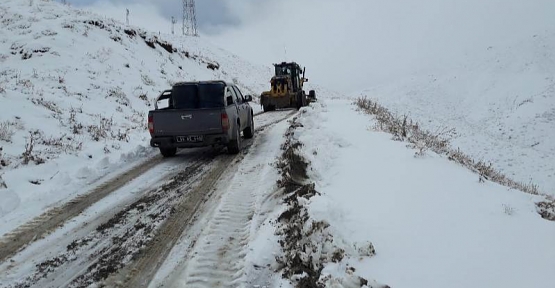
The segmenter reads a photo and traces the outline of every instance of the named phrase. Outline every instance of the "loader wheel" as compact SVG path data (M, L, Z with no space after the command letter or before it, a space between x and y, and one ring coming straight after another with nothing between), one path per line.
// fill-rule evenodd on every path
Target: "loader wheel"
M237 127L235 130L236 132L235 139L231 139L229 144L227 145L228 153L231 154L235 154L239 153L241 145L241 136Z
M176 155L177 149L176 147L166 148L159 147L159 149L161 153L163 156L164 157L169 158L167 157L172 157Z
M275 105L266 105L268 106L263 106L263 110L264 112L275 111L276 107L275 109Z
M250 139L254 137L254 130L255 132L254 125L254 121L252 117L252 115L250 119L250 123L249 127L245 128L245 130L243 130L243 134L246 139Z
M296 106L297 110L300 110L304 105L302 94L303 93L299 94L298 94L296 98Z

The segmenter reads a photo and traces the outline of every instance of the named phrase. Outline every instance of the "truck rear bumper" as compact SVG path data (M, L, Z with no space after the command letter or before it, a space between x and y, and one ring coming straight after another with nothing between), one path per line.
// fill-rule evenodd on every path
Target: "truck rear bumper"
M177 142L176 137L172 136L156 137L151 138L150 142L150 146L153 147L174 148L172 147L181 148L189 148L202 147L214 145L225 145L229 143L229 138L227 134L216 134L212 135L204 135L204 140L201 142Z

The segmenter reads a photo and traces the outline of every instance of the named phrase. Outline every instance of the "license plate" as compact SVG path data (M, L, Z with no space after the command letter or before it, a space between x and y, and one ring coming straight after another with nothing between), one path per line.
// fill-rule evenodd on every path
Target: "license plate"
M203 135L192 135L190 136L178 136L176 137L176 141L180 143L183 142L202 142L203 140Z

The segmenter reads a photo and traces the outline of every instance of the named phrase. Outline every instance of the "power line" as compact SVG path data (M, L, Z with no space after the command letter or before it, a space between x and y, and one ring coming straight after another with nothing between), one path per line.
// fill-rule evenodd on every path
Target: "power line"
M183 0L183 25L182 29L183 35L198 36L196 16L195 1L196 0Z

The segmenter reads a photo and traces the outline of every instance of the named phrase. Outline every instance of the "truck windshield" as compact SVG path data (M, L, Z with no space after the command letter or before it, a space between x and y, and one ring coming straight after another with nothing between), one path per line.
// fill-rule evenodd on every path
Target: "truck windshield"
M172 101L175 109L192 109L215 108L224 107L223 97L224 91L224 85L220 83L211 83L209 84L191 84L177 85L172 88Z

